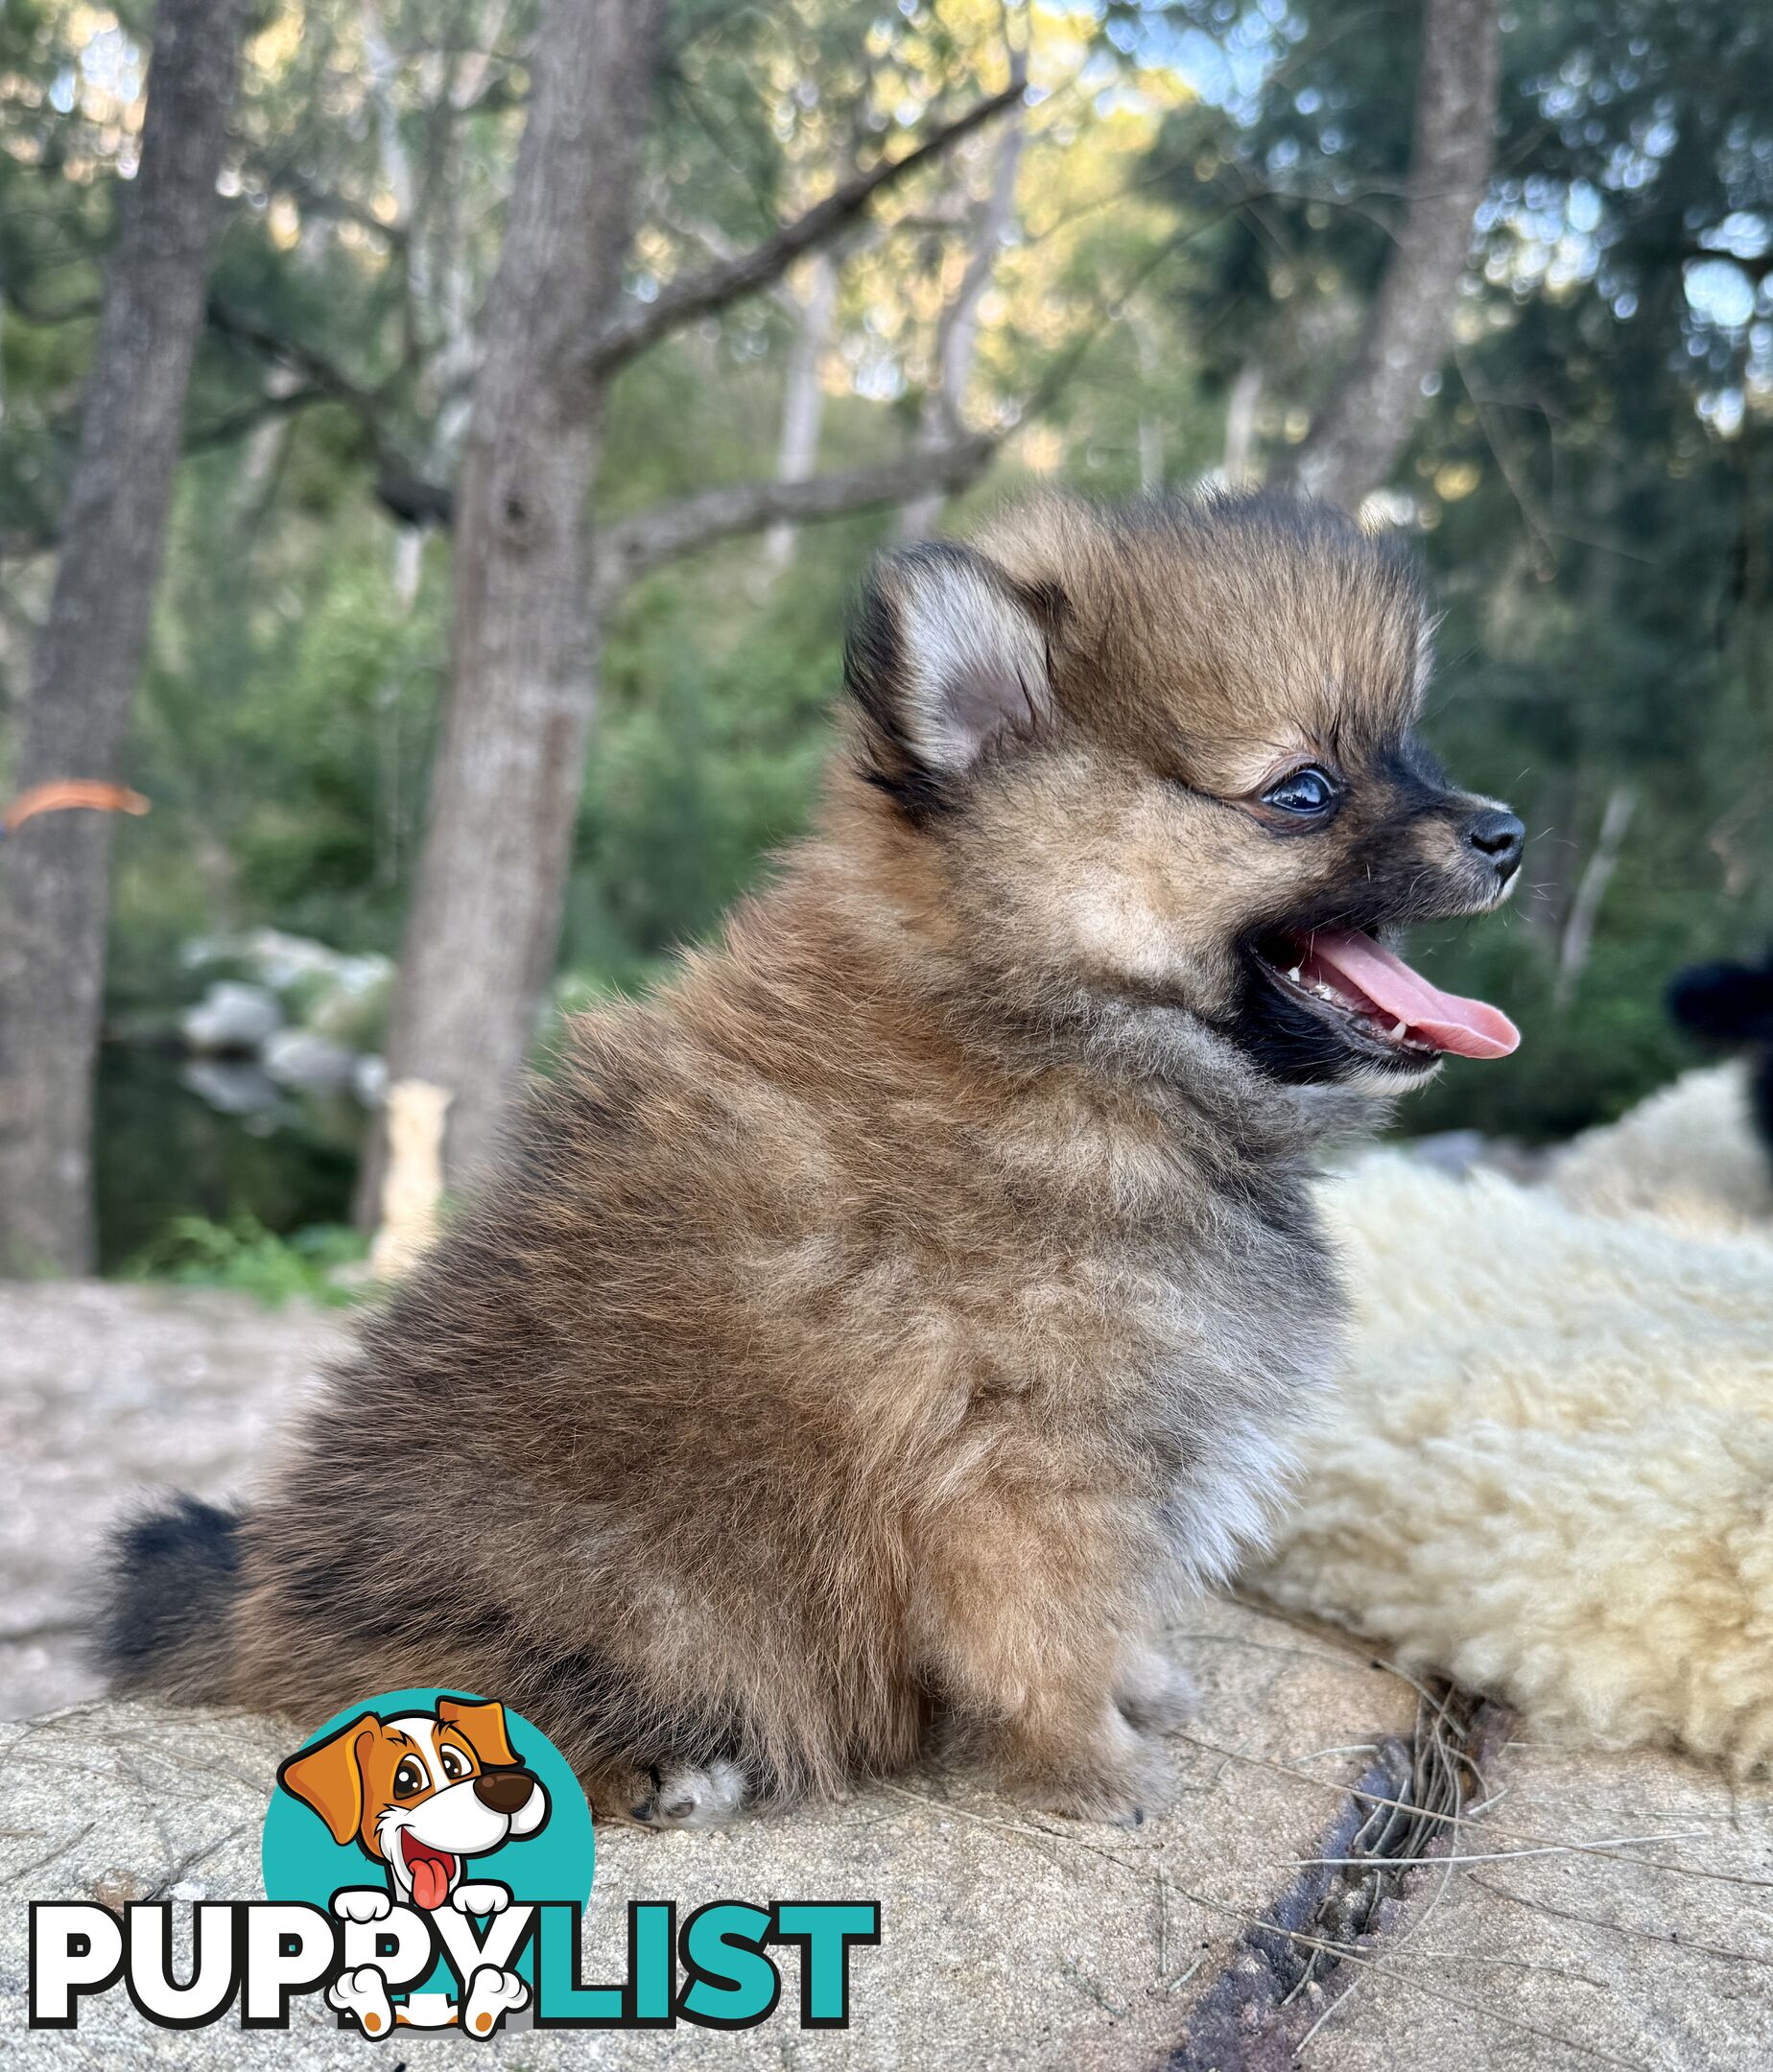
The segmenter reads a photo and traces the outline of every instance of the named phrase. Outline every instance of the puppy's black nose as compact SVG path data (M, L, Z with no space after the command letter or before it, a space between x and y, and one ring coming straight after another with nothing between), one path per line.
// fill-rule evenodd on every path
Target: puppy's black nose
M1525 843L1525 826L1518 816L1502 809L1485 809L1469 822L1465 831L1468 841L1478 852L1494 864L1500 875L1506 878L1520 866Z
M534 1781L528 1772L520 1770L501 1770L485 1773L475 1778L473 1787L476 1798L490 1809L506 1816L514 1815L529 1800Z

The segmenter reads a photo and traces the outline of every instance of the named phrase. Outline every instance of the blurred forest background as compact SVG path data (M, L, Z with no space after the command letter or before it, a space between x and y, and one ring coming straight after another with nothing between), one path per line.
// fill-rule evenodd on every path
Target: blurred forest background
M515 1055L563 1008L646 981L676 945L701 934L803 823L829 743L846 598L871 551L1043 483L1106 495L1265 478L1318 483L1413 534L1446 610L1430 737L1464 781L1511 800L1530 826L1527 879L1505 925L1449 930L1430 950L1435 979L1499 1001L1526 1033L1507 1067L1451 1067L1407 1121L1544 1140L1613 1115L1690 1059L1661 1001L1682 964L1761 949L1773 923L1773 29L1757 0L261 0L247 8L12 0L0 11L0 804L43 775L117 778L153 799L149 816L45 815L0 844L0 1226L14 1270L75 1269L102 1265L203 1275L338 1257L386 1071L467 1079L451 1161L480 1144ZM211 63L183 117L187 187L214 198L187 256L189 394L174 324L147 357L176 371L163 547L137 669L121 626L97 735L52 726L99 680L79 645L140 574L89 550L83 612L70 568L93 505L80 479L133 435L93 415L139 172L151 64L183 12ZM97 1108L83 1119L81 1039L29 1031L58 989L97 1041ZM531 579L583 595L556 623L534 612ZM87 742L106 766L44 768ZM96 926L89 970L62 946Z

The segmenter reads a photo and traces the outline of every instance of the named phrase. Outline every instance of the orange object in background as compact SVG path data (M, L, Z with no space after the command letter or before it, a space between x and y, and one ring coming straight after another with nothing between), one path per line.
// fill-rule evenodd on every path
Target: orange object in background
M88 780L55 780L35 786L20 795L7 811L1 824L9 836L36 814L76 808L120 812L139 816L151 811L148 797L118 784Z

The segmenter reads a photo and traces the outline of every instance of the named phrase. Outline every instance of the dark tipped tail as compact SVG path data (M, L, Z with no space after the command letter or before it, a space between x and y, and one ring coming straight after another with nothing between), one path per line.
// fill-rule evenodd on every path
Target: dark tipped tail
M179 1493L168 1506L128 1521L115 1531L109 1547L104 1599L95 1636L95 1659L114 1689L124 1692L160 1692L186 1698L218 1697L227 1657L226 1617L240 1586L240 1514Z

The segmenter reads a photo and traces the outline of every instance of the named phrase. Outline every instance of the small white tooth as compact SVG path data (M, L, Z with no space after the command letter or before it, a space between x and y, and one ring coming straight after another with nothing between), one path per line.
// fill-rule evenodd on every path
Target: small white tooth
M1286 975L1291 982L1298 984L1302 982L1300 966L1296 965L1288 971Z
M1335 1000L1336 996L1332 988L1326 983L1320 981L1313 984L1311 989L1316 996L1326 1000Z
M1407 1034L1407 1024L1400 1018L1396 1023L1391 1032L1394 1039L1402 1039Z

